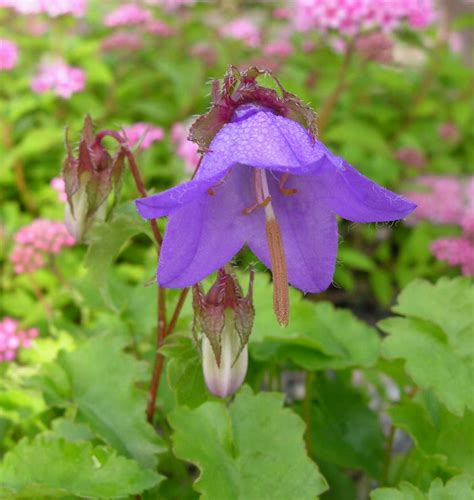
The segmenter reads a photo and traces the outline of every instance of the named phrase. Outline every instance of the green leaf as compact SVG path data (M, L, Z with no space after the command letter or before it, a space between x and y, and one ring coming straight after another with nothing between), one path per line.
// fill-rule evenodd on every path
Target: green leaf
M108 289L108 275L110 267L122 249L131 238L136 235L147 231L147 227L144 221L138 215L134 207L132 201L116 208L110 221L104 222L93 226L88 234L89 242L89 247L86 257L85 264L88 269L90 279L100 290L105 299L110 303L111 301Z
M209 399L209 395L204 380L202 370L202 363L196 347L191 338L180 335L172 335L167 338L165 345L160 349L162 353L167 359L167 371L168 383L175 394L178 405L185 405L191 408L195 408Z
M431 484L427 494L422 493L419 489L410 483L404 482L400 484L399 489L393 488L378 488L371 493L371 500L457 500L472 499L474 496L474 480L472 476L464 475L452 477L445 485L440 478L435 479Z
M456 353L462 357L469 357L474 358L474 316L473 312L474 296L474 287L470 278L460 278L452 279L442 278L435 284L422 280L416 280L412 282L400 293L397 304L392 310L401 315L426 320L438 326L446 333L449 342Z
M468 472L474 475L474 414L467 411L463 417L456 416L449 412L441 405L433 401L427 406L417 401L406 401L388 410L395 426L403 429L411 436L420 450L426 455L440 458L449 468L456 468L458 472Z
M57 362L46 366L38 382L51 405L76 405L81 418L85 419L94 432L121 453L134 458L146 467L154 467L156 463L156 454L163 451L162 440L146 421L145 413L147 396L146 392L135 387L139 381L148 381L148 374L144 365L122 351L125 342L120 338L109 336L100 336L93 338L71 353L62 352L59 356Z
M372 271L375 269L375 265L372 259L363 253L353 248L347 247L339 248L338 257L342 264L354 269L364 271Z
M200 492L203 500L219 499L224 500L275 500L293 498L300 500L312 499L327 489L327 484L315 465L306 454L303 440L304 424L291 410L282 408L283 396L275 393L261 393L255 396L248 387L244 387L229 407L219 402L208 402L195 409L180 408L171 415L170 422L175 431L172 437L176 454L179 458L194 463L202 472L195 484L195 489Z
M368 472L371 476L376 478L380 476L383 461L384 443L385 439L376 414L369 409L367 400L361 393L342 381L342 377L338 376L331 378L321 375L316 380L314 387L315 395L311 413L313 446L317 458L333 464L349 468L362 469Z
M379 327L389 335L384 341L382 347L383 355L389 359L400 358L405 359L405 369L419 387L423 389L432 389L436 395L450 411L457 415L462 415L465 407L474 409L474 394L472 388L474 386L473 371L472 367L448 345L439 329L428 322L416 319L400 318L389 318L378 323Z
M290 288L290 298L291 304L289 325L285 328L281 328L275 319L272 303L272 291L269 285L263 283L263 276L259 276L255 285L254 299L256 314L253 332L250 338L251 352L254 358L265 360L275 356L279 359L289 359L297 365L308 370L339 369L362 366L367 367L374 365L378 357L380 342L377 331L358 319L348 310L335 308L332 304L325 302L315 303L302 298L300 293Z
M64 498L66 494L90 498L114 498L137 494L158 484L163 478L153 471L143 468L135 461L117 455L115 451L105 447L94 447L88 442L68 442L62 439L49 439L39 435L32 441L24 439L12 450L8 452L0 466L0 496L6 495L10 498L43 498L56 496Z

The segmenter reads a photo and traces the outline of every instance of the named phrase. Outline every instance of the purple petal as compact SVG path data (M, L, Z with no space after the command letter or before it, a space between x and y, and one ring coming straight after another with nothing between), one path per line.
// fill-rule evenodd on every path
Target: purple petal
M248 167L238 167L231 171L223 184L213 188L214 195L204 194L186 205L170 213L161 251L158 269L158 281L160 285L169 288L179 288L193 285L229 262L245 243L242 233L242 228L245 223L245 216L241 213L248 204L246 197L252 188ZM241 193L247 193L244 197Z
M268 176L273 205L277 220L281 228L288 269L289 282L297 288L305 292L318 293L328 288L332 281L334 272L337 252L338 238L336 217L315 194L314 185L314 178L303 176L292 176L284 187L295 188L299 191L295 195L286 196L280 193L277 180ZM259 259L271 268L269 253L265 235L264 221L263 216L259 219L255 218L249 221L247 228L247 237L249 246Z
M158 218L169 214L183 206L202 197L207 190L217 182L222 175L219 175L212 178L201 180L193 180L174 187L156 195L151 196L135 200L136 207L140 215L145 218L150 219Z
M319 189L319 195L327 206L338 215L353 222L384 222L402 219L408 215L416 208L416 204L380 186L361 174L347 163L337 164L338 159L329 153L323 168L319 170L317 174Z
M245 114L237 114L237 120L226 124L215 136L209 147L209 151L205 154L196 178L204 179L221 174L231 167L237 164L291 173L300 174L313 171L318 168L318 162L326 153L324 146L319 142L314 142L308 131L295 121L277 115L265 108L259 108L255 107Z

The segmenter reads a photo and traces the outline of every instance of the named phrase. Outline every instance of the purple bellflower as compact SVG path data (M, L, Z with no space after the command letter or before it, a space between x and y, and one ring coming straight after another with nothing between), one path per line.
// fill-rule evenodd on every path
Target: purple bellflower
M377 185L330 151L315 136L314 124L305 106L294 96L281 89L284 97L275 97L276 92L256 85L254 77L259 71L251 68L247 73L227 78L210 112L196 121L209 136L203 140L202 135L196 139L205 149L199 169L193 179L159 194L135 201L139 212L145 218L169 217L161 251L157 277L160 286L177 289L193 285L224 266L246 243L259 260L272 270L274 285L274 307L277 318L282 325L288 322L288 283L305 292L317 293L326 290L333 279L338 245L337 216L356 222L384 222L402 219L412 212L417 205Z

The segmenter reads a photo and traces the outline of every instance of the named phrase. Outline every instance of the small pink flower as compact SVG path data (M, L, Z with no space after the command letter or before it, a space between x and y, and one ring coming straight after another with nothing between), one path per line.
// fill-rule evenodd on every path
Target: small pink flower
M65 203L67 202L67 197L65 189L65 185L64 181L62 177L56 177L51 180L50 185L57 193L60 202Z
M0 71L9 70L13 69L16 66L18 58L18 50L16 45L12 42L6 39L0 38Z
M146 25L148 33L161 37L166 37L170 36L174 34L174 30L164 22L159 20L153 20Z
M267 56L276 56L281 58L285 58L289 56L293 51L293 47L290 41L285 39L276 40L267 44L263 49L263 54Z
M435 240L431 246L431 250L434 256L439 260L446 261L451 266L460 266L463 274L469 276L474 276L474 242L467 238L463 237L457 238L446 238Z
M64 247L68 247L75 244L75 240L69 233L65 225L61 222L53 221L45 219L37 219L30 224L20 229L14 236L15 245L9 259L14 265L14 269L17 274L27 273L31 273L45 265L45 256L49 254L53 255L59 253Z
M103 39L101 46L102 50L105 52L120 50L136 51L141 49L143 46L143 41L140 35L136 33L124 32L118 32L110 35Z
M104 20L104 26L111 27L144 24L151 21L152 17L150 12L134 4L125 4L120 6L107 15Z
M220 36L231 38L243 41L248 47L254 48L258 46L260 42L260 32L257 26L251 21L247 19L241 18L232 21L226 24L219 29Z
M31 82L31 87L34 92L40 94L50 91L63 98L68 99L75 93L82 91L85 86L85 75L82 69L69 66L60 59L52 63L43 64L36 75Z
M408 22L413 29L421 29L432 23L435 17L433 0L296 0L294 7L291 12L296 30L307 31L314 29L324 32L334 30L344 35L353 36L361 31L374 29L387 33L394 30L404 21Z
M16 358L17 352L20 348L30 348L32 344L33 339L38 336L39 332L36 328L30 328L22 331L19 327L19 322L10 317L6 317L0 321L0 362L12 361Z
M356 40L356 50L364 59L378 62L383 64L387 64L393 62L393 50L394 46L392 41L385 33L379 32L375 32L360 36Z
M460 137L460 131L456 124L452 122L446 122L441 124L438 128L438 136L446 142L457 142Z
M272 14L275 19L289 19L291 16L291 11L289 8L285 7L278 7L273 10Z
M175 143L176 153L184 162L186 171L193 173L198 165L200 159L200 155L198 152L198 146L193 142L188 140L189 126L186 126L180 123L173 124L171 131L171 140Z
M63 15L72 15L76 17L83 17L87 9L87 0L2 0L2 6L11 8L21 14L45 14L51 17L57 17Z
M409 166L414 167L418 169L423 169L426 165L426 158L423 152L419 150L412 147L401 147L396 153L396 159L401 162Z
M150 148L154 142L160 141L164 138L164 133L162 129L147 123L139 122L123 128L125 134L131 147L135 146L141 139L140 149L145 150Z

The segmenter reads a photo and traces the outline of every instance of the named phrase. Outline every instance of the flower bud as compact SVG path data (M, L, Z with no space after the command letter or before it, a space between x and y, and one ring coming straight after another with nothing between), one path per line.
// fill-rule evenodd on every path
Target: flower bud
M68 204L65 211L65 222L69 232L78 241L83 239L87 231L95 220L105 220L106 207L104 203L113 188L117 192L122 173L125 156L123 148L119 149L118 153L113 158L102 145L100 135L94 135L92 120L88 115L84 123L77 155L73 153L67 137L66 142L67 155L63 169L63 174Z
M239 388L243 381L247 370L248 360L247 342L253 325L254 311L252 301L253 271L250 276L248 296L243 297L242 290L235 276L224 269L220 269L215 283L205 295L200 284L193 286L193 305L195 313L195 325L199 326L203 334L201 346L204 378L208 389L215 395L223 398L232 394Z

